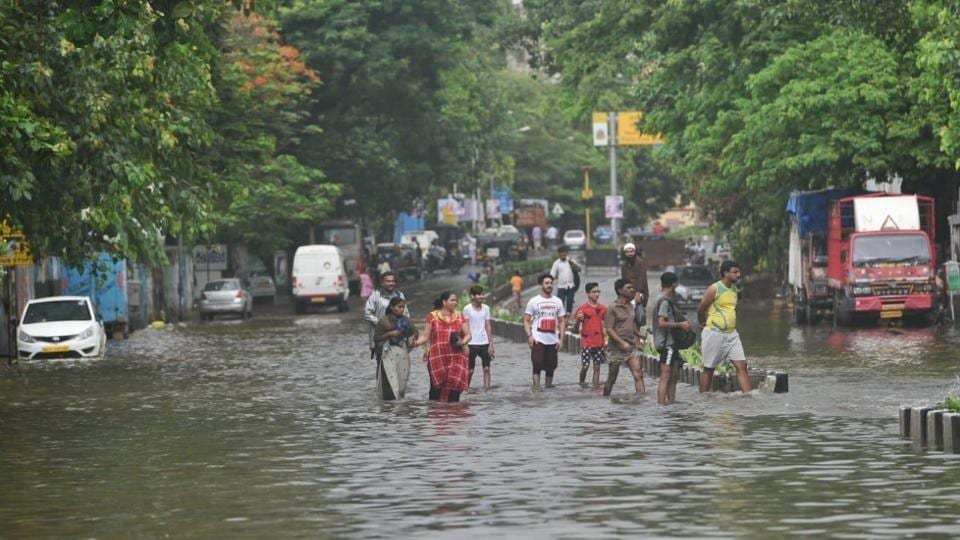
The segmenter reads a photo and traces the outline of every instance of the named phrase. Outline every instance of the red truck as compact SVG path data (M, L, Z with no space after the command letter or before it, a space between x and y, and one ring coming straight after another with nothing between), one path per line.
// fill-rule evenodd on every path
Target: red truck
M787 208L792 221L791 228L789 281L793 289L798 320L812 322L826 309L831 309L837 324L909 317L928 320L935 314L936 302L935 270L936 266L934 200L928 196L881 193L851 194L849 190L827 190L818 192L793 193Z

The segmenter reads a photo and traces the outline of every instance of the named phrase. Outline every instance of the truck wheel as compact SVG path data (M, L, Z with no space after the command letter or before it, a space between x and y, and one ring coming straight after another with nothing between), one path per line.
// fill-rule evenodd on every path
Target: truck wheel
M834 295L833 317L835 326L851 326L851 313L844 305L844 301L845 295L840 291L836 291Z

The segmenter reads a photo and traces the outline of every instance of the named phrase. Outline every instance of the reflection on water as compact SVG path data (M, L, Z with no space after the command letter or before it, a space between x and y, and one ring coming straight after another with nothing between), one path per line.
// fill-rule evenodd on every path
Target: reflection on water
M896 407L940 397L954 382L956 334L919 329L834 330L828 326L795 329L783 317L745 312L741 331L750 361L792 373L789 395L701 395L681 385L678 404L658 408L652 395L632 397L629 377L620 381L611 400L575 383L580 361L562 355L556 390L530 393L527 349L499 342L492 392L471 391L460 404L427 403L427 371L415 353L408 401L383 403L374 400L373 366L365 351L366 338L356 312L301 317L265 316L237 324L229 321L138 332L128 341L110 344L110 354L102 362L23 366L0 372L0 528L7 537L173 536L214 537L341 537L456 536L460 537L763 536L924 536L952 534L959 530L960 462L952 456L916 453L896 438Z

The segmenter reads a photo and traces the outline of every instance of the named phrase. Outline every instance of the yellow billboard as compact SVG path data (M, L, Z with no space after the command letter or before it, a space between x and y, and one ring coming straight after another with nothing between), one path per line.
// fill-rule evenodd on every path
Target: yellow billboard
M30 247L22 231L11 226L6 219L0 221L0 266L26 266L32 264L32 259Z
M654 135L643 133L638 130L637 125L642 118L643 113L638 111L624 111L616 113L617 124L615 146L641 146L662 144L666 142L660 134ZM594 146L606 146L610 143L607 135L608 113L593 113L592 119Z

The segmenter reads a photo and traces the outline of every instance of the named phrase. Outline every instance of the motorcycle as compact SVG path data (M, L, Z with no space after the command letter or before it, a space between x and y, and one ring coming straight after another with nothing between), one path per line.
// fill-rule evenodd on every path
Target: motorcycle
M436 271L446 266L447 252L444 248L437 246L431 246L427 252L424 263L424 269L431 275Z

